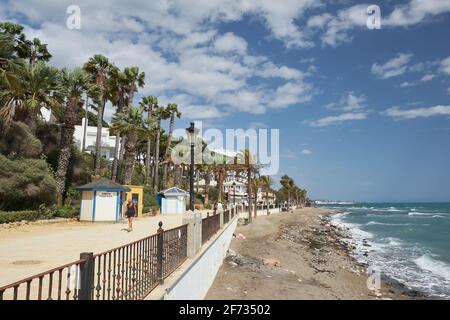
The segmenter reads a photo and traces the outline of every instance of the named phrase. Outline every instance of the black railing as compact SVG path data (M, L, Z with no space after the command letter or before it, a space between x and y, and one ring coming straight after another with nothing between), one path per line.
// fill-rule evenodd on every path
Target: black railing
M205 217L207 218L202 219L202 244L203 244L211 238L220 228L220 214L215 214L213 215Z
M80 286L80 270L86 265L87 261L86 259L81 259L68 264L67 264L24 279L0 288L0 300L76 300L79 298Z
M94 255L90 253L82 253L79 260L16 282L0 288L0 300L64 300L138 300L144 298L168 276L180 266L187 259L187 224L179 227L164 231L160 221L158 233L122 246Z

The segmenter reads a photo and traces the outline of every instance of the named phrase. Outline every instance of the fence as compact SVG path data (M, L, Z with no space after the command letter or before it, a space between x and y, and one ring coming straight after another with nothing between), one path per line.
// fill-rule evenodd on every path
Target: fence
M160 221L158 233L137 241L94 255L90 253L82 253L79 260L39 274L0 288L0 300L6 299L19 300L106 300L135 300L142 299L146 296L160 283L183 263L187 257L187 224L179 227L164 231Z
M220 214L216 214L209 216L209 213L206 218L202 219L202 244L203 244L211 238L220 228Z

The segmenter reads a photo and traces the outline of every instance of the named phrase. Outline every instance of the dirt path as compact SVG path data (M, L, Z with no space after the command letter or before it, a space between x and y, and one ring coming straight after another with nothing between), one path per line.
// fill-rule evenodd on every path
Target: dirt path
M52 223L33 223L19 227L9 228L0 225L0 286L5 285L24 278L79 259L80 252L90 252L99 253L154 234L158 228L158 222L162 220L164 229L169 229L181 225L182 221L182 215L161 215L154 217L142 217L137 219L134 224L134 229L131 233L126 231L127 223L98 223L71 221Z
M348 256L346 248L340 244L331 227L320 218L328 212L314 208L304 208L291 213L279 213L264 217L258 217L252 224L238 227L236 231L237 238L233 239L230 248L230 253L221 268L208 294L206 299L234 299L238 300L247 299L399 299L403 298L400 294L395 292L390 286L383 285L380 293L371 292L366 285L367 276L364 267L358 264ZM240 234L244 235L247 239L241 239Z

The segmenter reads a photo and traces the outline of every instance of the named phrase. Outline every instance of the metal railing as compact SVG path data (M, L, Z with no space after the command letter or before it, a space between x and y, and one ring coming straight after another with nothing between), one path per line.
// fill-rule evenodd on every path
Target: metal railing
M86 264L87 260L85 259L82 259L69 263L47 271L34 275L0 288L0 300L76 300L79 298L81 269Z
M138 300L144 298L168 276L180 266L187 259L187 224L179 227L164 231L160 222L157 234L127 244L95 255L91 253L82 253L79 260L24 279L0 288L0 300L64 300Z
M209 216L209 212L206 218L202 219L202 244L203 244L211 238L220 228L220 214L217 214Z

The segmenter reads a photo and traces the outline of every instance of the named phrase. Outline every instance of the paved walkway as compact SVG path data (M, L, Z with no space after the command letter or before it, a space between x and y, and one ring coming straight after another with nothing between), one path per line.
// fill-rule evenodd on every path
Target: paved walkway
M5 285L24 278L53 268L79 259L79 253L84 252L90 252L99 253L154 234L158 230L158 221L163 221L163 228L168 229L182 225L182 214L138 218L135 222L133 232L126 232L127 225L125 222L116 224L108 223L100 223L80 222L76 221L27 225L10 229L0 228L0 286Z

